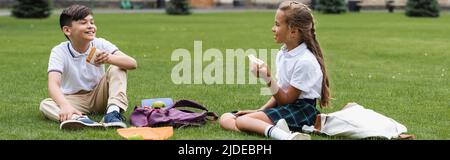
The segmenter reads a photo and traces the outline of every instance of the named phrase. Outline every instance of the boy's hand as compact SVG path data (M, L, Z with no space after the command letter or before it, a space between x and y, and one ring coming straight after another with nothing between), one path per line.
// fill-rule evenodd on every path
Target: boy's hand
M104 51L100 53L98 53L98 55L96 57L95 62L96 66L99 66L101 64L108 64L109 62L109 54Z
M65 120L69 120L71 119L73 114L76 114L81 116L82 114L82 113L71 106L70 105L68 106L62 106L59 114L60 122L67 121Z

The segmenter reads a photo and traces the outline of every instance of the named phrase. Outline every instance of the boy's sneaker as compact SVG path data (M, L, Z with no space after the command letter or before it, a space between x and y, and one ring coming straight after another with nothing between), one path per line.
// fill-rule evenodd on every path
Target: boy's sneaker
M81 116L77 115L73 115L71 120L67 120L61 123L60 125L60 129L75 130L85 128L89 128L87 127L94 128L101 128L102 126L102 124L96 122L89 119L87 116L83 115Z
M292 133L289 129L287 122L286 123L285 119L281 119L276 123L275 127L276 127L288 133Z
M289 140L311 140L311 136L308 134L301 133L297 132L293 133L291 133L291 135L286 139Z
M104 127L109 128L109 127L118 128L127 128L126 124L123 122L125 119L119 112L115 111L112 112L108 113L103 117L103 118L101 122L102 123Z

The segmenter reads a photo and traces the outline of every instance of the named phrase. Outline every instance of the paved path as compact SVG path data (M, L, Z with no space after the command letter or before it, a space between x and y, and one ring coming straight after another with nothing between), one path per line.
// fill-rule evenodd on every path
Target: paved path
M260 11L275 12L275 9L262 9L254 8L256 9L240 8L214 8L212 9L192 9L193 14L194 13L209 13L230 12L245 12ZM95 9L92 11L96 14L113 13L123 14L122 13L128 14L126 13L165 13L165 9L139 9L133 10L113 9ZM0 16L8 16L12 13L10 9L0 9ZM52 14L57 15L59 15L62 11L62 9L56 9L52 11Z
M8 9L0 9L0 16L9 16L11 11Z

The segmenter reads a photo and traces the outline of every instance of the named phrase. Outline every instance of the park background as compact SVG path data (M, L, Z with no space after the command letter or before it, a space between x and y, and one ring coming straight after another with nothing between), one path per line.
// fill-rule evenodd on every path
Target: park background
M66 40L59 28L59 14L63 7L73 4L83 4L93 7L95 21L98 28L97 37L106 38L138 61L138 69L129 72L128 89L129 109L125 114L128 120L134 106L139 104L142 99L164 97L193 100L205 105L209 109L219 114L240 109L258 108L267 101L269 97L259 95L262 84L230 85L221 84L209 85L174 85L170 76L173 68L177 63L170 60L171 54L175 49L185 48L193 52L193 42L200 39L203 43L203 49L216 48L225 53L225 49L249 48L277 49L281 46L273 42L271 30L278 1L223 1L209 1L193 0L188 2L192 7L190 15L175 16L166 14L163 5L157 1L131 1L139 7L131 8L120 8L122 2L110 0L89 1L85 0L69 1L53 0L51 17L39 19L19 19L10 15L12 6L17 2L10 0L1 0L0 5L0 86L0 139L122 139L114 129L101 130L63 131L59 129L59 124L45 119L39 111L39 102L47 97L47 66L51 48ZM385 0L362 0L355 9L352 2L347 1L347 12L339 14L325 14L319 11L314 12L318 38L324 53L330 78L333 97L332 108L320 110L324 113L329 113L339 110L348 102L355 102L390 117L403 124L408 128L408 133L415 134L418 139L450 139L450 93L449 89L450 49L450 15L448 11L449 1L439 0L441 16L432 18L406 17L404 8L406 1L396 1L393 13L388 12ZM220 128L217 122L208 122L204 127L176 129L171 139L268 139L260 136L225 131ZM312 139L341 139L337 138L313 135ZM100 121L102 115L93 115L92 119ZM309 5L312 1L303 1ZM210 63L204 62L204 67Z

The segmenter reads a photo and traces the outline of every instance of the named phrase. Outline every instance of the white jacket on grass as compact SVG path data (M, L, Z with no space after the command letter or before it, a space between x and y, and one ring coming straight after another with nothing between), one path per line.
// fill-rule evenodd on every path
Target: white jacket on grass
M371 137L378 137L390 139L395 138L393 139L399 138L400 134L407 132L407 128L403 125L390 118L369 109L366 109L362 106L356 103L349 103L341 110L333 113L327 114L320 114L320 118L316 119L316 126L303 126L303 131L309 133L313 132L325 134L331 136L338 136L353 139L361 139Z

